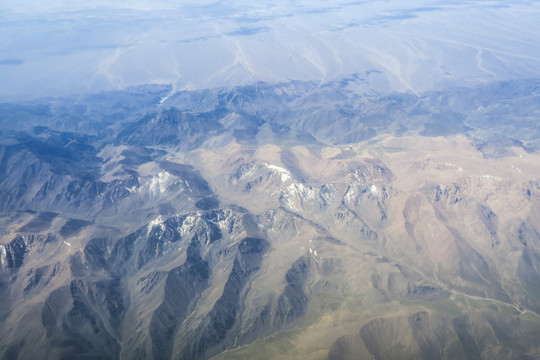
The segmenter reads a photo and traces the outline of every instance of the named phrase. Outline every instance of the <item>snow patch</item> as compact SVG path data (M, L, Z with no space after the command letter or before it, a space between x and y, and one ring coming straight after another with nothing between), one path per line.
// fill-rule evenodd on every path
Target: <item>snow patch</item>
M183 236L191 231L193 228L197 219L196 217L192 216L187 216L184 220L181 227L180 227L179 231L181 235L182 236Z
M149 234L155 226L160 226L161 231L163 232L165 228L161 215L160 214L157 218L149 223L147 229L147 234Z
M159 215L156 219L150 222L148 226L151 228L157 225L161 225L163 221L161 215Z
M7 263L7 254L6 250L5 245L0 245L0 265L1 263L2 267L5 267Z
M492 183L501 182L503 179L499 177L491 175L483 175L478 178L484 182L488 183Z
M264 164L268 169L278 172L281 176L281 181L284 182L290 179L291 179L291 173L287 170L284 168L278 166L265 163Z
M187 187L189 190L189 185L186 181L181 182L169 173L165 171L161 171L156 175L152 177L142 186L138 189L133 187L127 191L137 191L142 193L147 192L151 196L157 197L163 195L173 184L180 191L185 190Z
M344 197L349 202L350 202L354 203L356 200L358 196L357 190L355 186L353 189L352 185L351 187L349 187Z
M377 186L376 185L372 185L370 186L370 190L372 194L373 195L379 197L381 196L380 192Z
M164 192L165 185L169 182L171 177L169 173L165 171L161 171L156 176L151 179L149 185L150 191L154 194L159 194L163 192Z
M287 206L291 209L295 211L301 210L298 205L303 205L304 201L315 200L317 196L316 190L311 187L307 187L300 183L292 182L284 191L282 195L282 199L286 201Z

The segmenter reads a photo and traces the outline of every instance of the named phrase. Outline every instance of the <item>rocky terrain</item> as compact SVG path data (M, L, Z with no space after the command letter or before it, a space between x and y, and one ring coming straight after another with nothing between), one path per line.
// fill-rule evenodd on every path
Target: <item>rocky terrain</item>
M30 103L0 104L0 337L0 356L5 359L536 359L540 357L540 131L540 80L492 82L479 87L450 89L441 92L380 94L361 90L361 80L353 77L323 84L313 82L261 83L241 87L171 93L167 86L147 86L74 98L44 99Z

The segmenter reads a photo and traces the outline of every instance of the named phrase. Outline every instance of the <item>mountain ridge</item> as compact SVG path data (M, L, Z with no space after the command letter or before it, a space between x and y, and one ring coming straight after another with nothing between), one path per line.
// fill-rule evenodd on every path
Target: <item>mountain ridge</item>
M31 106L27 113L39 112L39 128L31 119L16 131L4 126L0 136L0 292L4 300L0 348L3 358L209 358L345 358L507 358L508 354L530 360L540 353L535 337L540 329L540 296L540 261L538 129L531 117L538 104L538 80L524 80L428 94L358 95L339 82L318 87L312 83L266 84L208 91L180 92L160 101L164 89L136 90L135 99L144 98L138 110L129 91L89 97L85 100L55 100L54 106ZM95 127L87 110L71 123L57 121L88 101L87 109L99 109L99 101L118 105L125 97L132 108L122 120L97 116ZM0 106L0 125L11 120L3 115L13 107ZM115 113L112 104L103 113ZM511 113L513 122L501 120Z

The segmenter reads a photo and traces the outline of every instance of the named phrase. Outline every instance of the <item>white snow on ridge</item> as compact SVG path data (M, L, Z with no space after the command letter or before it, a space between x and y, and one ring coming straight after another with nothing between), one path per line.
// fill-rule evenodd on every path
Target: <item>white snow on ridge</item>
M286 169L275 165L271 165L266 163L263 164L269 169L277 172L281 174L281 181L284 182L290 179L291 179L291 173L287 170Z
M5 245L0 245L0 266L1 264L3 268L4 267L7 265L7 254L6 250Z
M188 189L189 191L189 185L187 182L183 182L181 186L179 180L166 171L161 171L154 176L153 176L139 188L139 192L146 192L153 197L157 197L163 195L171 185L177 185L183 187L177 190Z
M157 194L162 193L164 190L165 185L168 183L171 177L169 173L165 171L160 171L157 175L157 176L152 177L152 178L149 184L149 187L152 192L152 193Z
M311 187L307 187L301 183L292 183L287 187L286 192L288 195L293 196L298 196L302 199L311 200L315 200L316 196L316 194L315 190Z
M163 231L165 230L165 226L163 223L163 221L161 215L159 215L156 219L150 222L149 223L147 227L147 234L151 234L150 233L154 227L159 226L162 232Z
M149 228L151 228L157 225L161 225L163 222L161 215L159 215L155 220L151 221L148 225Z
M380 198L381 194L377 186L375 185L371 185L370 188L370 190L372 194L373 195Z
M504 180L500 177L491 175L483 175L479 177L482 180L490 182L500 182Z
M292 210L297 211L301 211L305 203L310 203L316 201L323 202L326 200L324 195L317 189L310 186L308 187L301 183L295 182L291 182L291 183L281 194L281 200Z

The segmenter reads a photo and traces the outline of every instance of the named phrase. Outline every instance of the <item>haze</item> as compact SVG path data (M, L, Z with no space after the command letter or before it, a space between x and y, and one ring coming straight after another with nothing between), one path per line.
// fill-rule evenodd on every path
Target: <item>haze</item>
M0 359L289 360L417 359L430 360L534 360L540 358L540 47L540 5L538 1L338 1L329 5L320 1L114 1L0 1L0 345Z
M83 3L57 0L48 2L7 0L0 3L0 101L16 101L46 96L62 96L123 88L143 84L171 84L173 92L180 89L198 89L247 84L259 81L315 80L323 82L354 74L363 79L367 89L383 92L419 92L459 85L475 85L492 80L539 77L540 73L540 46L538 42L540 31L540 5L538 1L422 1L409 2L391 1L338 1L330 5L321 1L263 1L255 3L246 1L154 1L88 1Z

